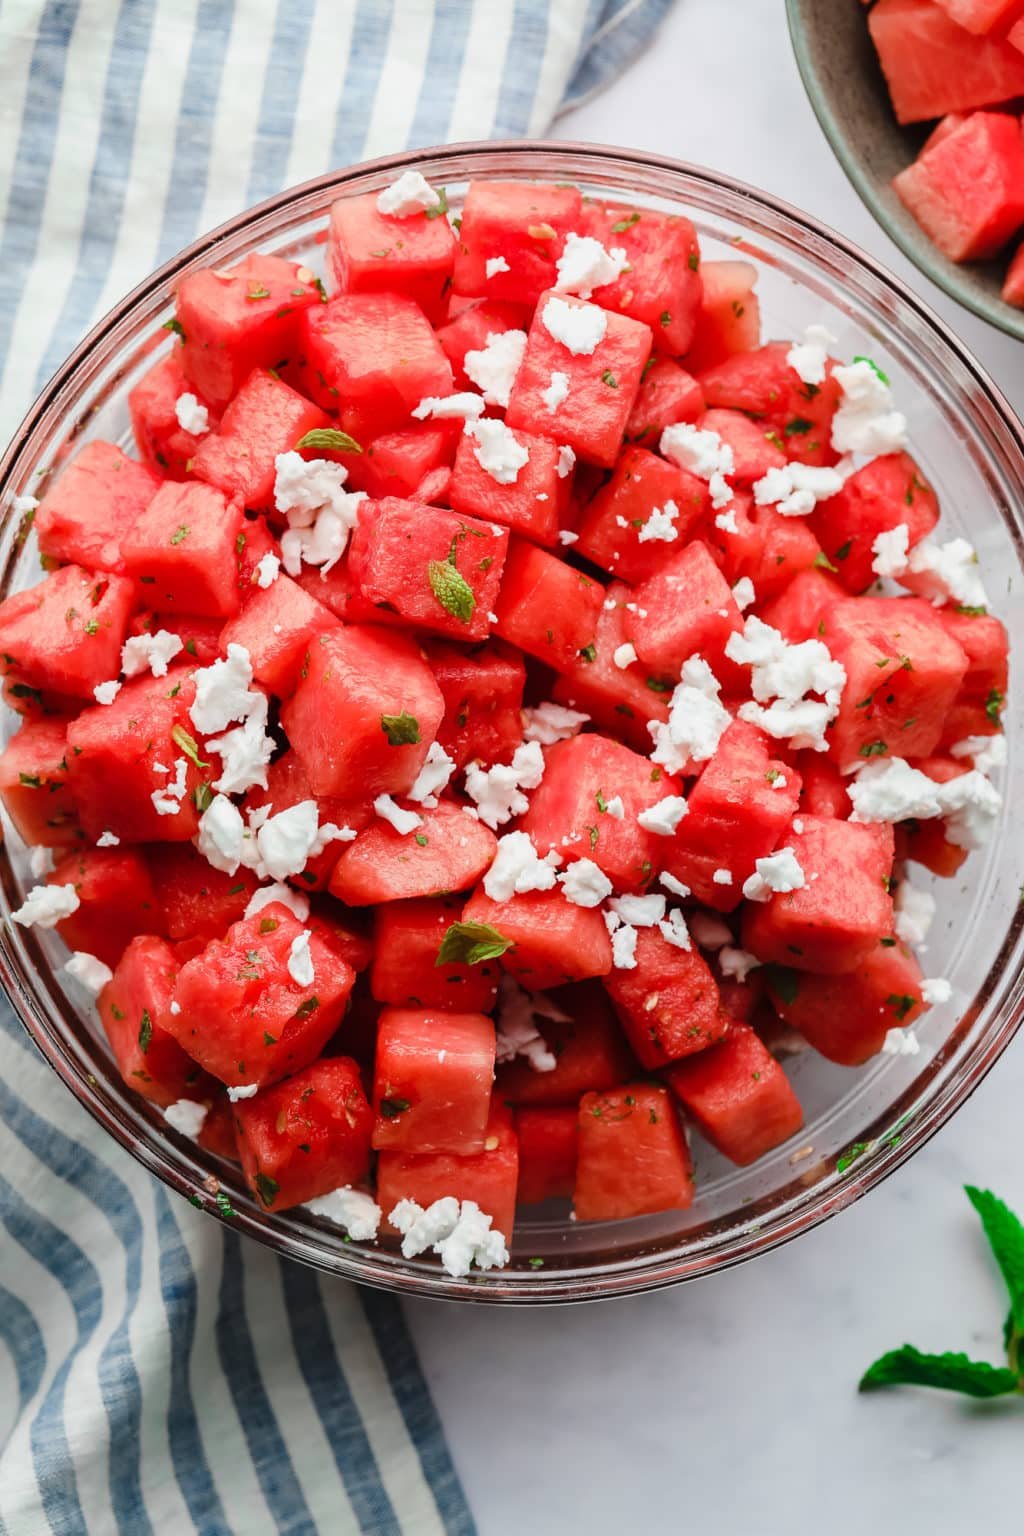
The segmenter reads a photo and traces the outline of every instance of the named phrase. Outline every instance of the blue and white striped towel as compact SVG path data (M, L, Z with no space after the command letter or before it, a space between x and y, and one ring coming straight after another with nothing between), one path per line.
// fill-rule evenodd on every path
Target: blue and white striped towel
M376 1536L466 1536L475 1529L396 1302L278 1260L172 1196L103 1134L51 1076L4 1003L0 1017L0 1532L201 1536L371 1532ZM201 231L281 187L347 163L414 144L542 133L560 107L598 90L652 34L672 0L1 0L0 18L0 435L9 436L33 395L88 326L137 280Z

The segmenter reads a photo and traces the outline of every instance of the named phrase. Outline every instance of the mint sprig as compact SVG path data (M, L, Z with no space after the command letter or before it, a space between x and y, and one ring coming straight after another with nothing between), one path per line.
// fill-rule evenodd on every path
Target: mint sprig
M880 1357L865 1372L858 1386L863 1392L891 1385L916 1385L957 1392L980 1400L1024 1393L1024 1224L1003 1202L990 1192L966 1185L966 1194L980 1217L985 1235L1008 1288L1011 1306L1003 1333L1008 1365L1000 1366L973 1360L961 1353L926 1354L907 1344Z

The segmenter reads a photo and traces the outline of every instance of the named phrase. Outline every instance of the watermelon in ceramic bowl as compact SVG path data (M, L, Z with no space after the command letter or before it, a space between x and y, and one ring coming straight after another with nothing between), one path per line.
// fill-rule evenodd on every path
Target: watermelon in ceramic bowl
M943 720L976 723L1002 682L999 620L1019 650L1024 441L1006 401L928 311L881 270L801 215L693 167L585 146L477 145L376 162L294 189L222 227L155 274L89 335L35 406L1 465L0 599L39 583L40 557L105 563L94 601L143 631L180 628L190 662L172 677L128 680L99 732L81 706L94 687L81 594L54 619L76 662L40 690L11 671L6 690L27 720L4 768L3 914L9 919L31 883L28 842L52 845L58 876L83 894L65 929L77 949L124 949L97 1016L62 970L68 951L55 933L4 923L0 973L29 1032L76 1095L122 1143L177 1191L282 1252L349 1278L412 1293L500 1301L574 1300L657 1287L749 1257L808 1228L895 1169L963 1100L1013 1036L1021 1008L1021 921L1008 815L956 881L944 880L960 854L925 822L901 825L899 853L938 902L928 961L952 990L918 1025L919 1054L878 1054L869 1009L909 1023L920 978L899 946L885 947L892 834L853 824L838 766L807 751L779 761L753 726L733 725L663 870L700 893L705 913L689 957L653 928L636 945L643 968L606 983L610 937L597 912L539 890L503 903L477 888L495 846L485 822L465 823L449 797L424 810L416 839L365 813L365 792L401 794L435 734L461 770L481 753L506 760L518 741L520 697L584 709L599 728L548 752L563 767L521 820L538 845L591 834L593 816L647 815L656 786L640 722L666 716L664 666L697 634L726 678L739 562L754 572L762 611L789 636L825 632L849 671L885 689L871 718L931 752ZM495 534L496 494L441 422L401 426L424 392L444 396L488 333L522 329L553 275L536 244L560 237L569 205L611 242L649 215L676 216L670 264L639 237L630 245L645 291L615 286L614 364L570 370L593 405L568 421L581 459L566 495L557 458L538 448L532 499L508 498L509 531ZM700 390L750 487L784 456L820 468L827 389L790 412L784 346L815 323L828 327L838 356L870 355L907 413L917 475L900 460L847 479L843 504L811 529L757 505L737 482L731 527L716 527L700 477L671 472L679 524L706 530L660 563L633 531L637 489L626 473L667 474L648 427L693 419ZM313 851L290 888L312 893L307 935L288 902L251 910L253 875L213 870L190 845L206 806L191 669L208 667L229 632L250 654L280 747L246 813L317 800L356 835L332 857ZM367 485L382 518L359 522L345 568L259 583L281 532L268 507L267 443L328 431L318 442ZM361 1184L372 1164L381 1205L462 1193L509 1231L520 1187L510 1264L464 1278L343 1229L307 1206L326 1180ZM845 543L878 538L893 498L917 533L933 524L935 495L946 532L971 538L989 586L994 615L948 613L939 632L926 595L905 597L905 644L852 572L836 586ZM383 280L370 201L408 168L444 188L452 221L473 182L501 185L480 202L479 239L452 263L465 294L443 292L451 241L437 221L412 267ZM97 539L66 506L34 535L16 498L42 491L85 442L132 451L135 438L163 485L136 467L115 512L132 536ZM750 914L723 885L709 827L724 817L737 867L790 822L799 792L798 850L843 895ZM492 1098L493 1010L502 970L553 987L539 1031L554 1065L501 1062ZM483 648L423 602L407 550L444 572L491 529L470 592L493 637ZM214 445L191 480L199 420L166 407L181 397L174 300L187 305ZM645 884L657 833L609 837L589 850L631 900ZM516 925L510 956L439 953L455 922ZM542 337L510 420L517 438L542 444L533 367L555 372ZM205 276L242 264L245 286L227 348ZM148 737L185 742L182 792L168 815ZM755 989L715 956L740 931L769 964ZM168 1106L221 1095L197 1146ZM1016 714L1009 710L1005 804L1024 793ZM842 739L867 759L880 741L850 706ZM317 990L281 979L296 943L316 966ZM410 374L380 368L378 337L395 334ZM74 783L85 787L89 846L76 848ZM669 312L661 355L647 372L643 339ZM613 658L626 646L653 658L636 679ZM833 970L862 954L855 1000ZM501 262L529 265L530 295L507 282ZM135 817L123 849L103 837L107 821ZM147 781L126 769L141 722ZM484 318L465 309L498 266ZM956 760L928 758L935 781L955 782ZM377 426L372 468L350 445ZM45 645L32 653L33 676L56 662ZM806 982L794 951L811 945L815 966ZM506 220L513 203L526 211L527 239ZM319 308L318 278L344 299ZM565 554L575 519L586 554ZM69 776L52 702L76 764ZM368 709L381 712L383 735L364 730ZM636 446L610 471L623 432ZM230 1116L216 1081L236 1089Z

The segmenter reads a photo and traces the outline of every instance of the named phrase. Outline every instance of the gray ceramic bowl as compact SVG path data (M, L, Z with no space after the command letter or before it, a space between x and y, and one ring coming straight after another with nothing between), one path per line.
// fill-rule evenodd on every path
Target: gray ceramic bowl
M904 253L935 283L963 305L1012 336L1024 341L1024 311L1007 305L1000 297L1006 262L958 265L945 258L919 228L891 189L892 177L914 160L929 130L928 126L901 127L896 121L868 29L866 9L860 0L787 0L788 20L798 66L815 113L849 179L871 212Z

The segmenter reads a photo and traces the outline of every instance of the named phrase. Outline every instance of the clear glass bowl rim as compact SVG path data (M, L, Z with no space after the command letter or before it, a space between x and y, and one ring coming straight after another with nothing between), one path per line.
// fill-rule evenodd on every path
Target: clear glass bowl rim
M621 1267L567 1275L488 1272L467 1285L428 1265L322 1240L317 1228L288 1226L286 1213L275 1222L243 1199L229 1215L208 1200L206 1211L281 1254L334 1275L400 1293L450 1300L533 1305L597 1300L662 1288L746 1262L809 1231L878 1185L919 1150L969 1098L1013 1039L1024 1015L1024 969L1018 959L1013 975L1006 974L1024 930L1024 910L1014 919L979 1001L982 1005L999 981L1004 1000L986 1035L904 1133L842 1178L816 1184L807 1197L745 1229L738 1229L708 1253L654 1254ZM1024 426L998 386L937 314L886 267L833 229L779 198L711 169L650 152L567 140L488 140L429 147L377 158L289 187L207 232L155 270L95 324L43 388L0 458L0 501L17 482L20 457L45 417L118 325L223 240L305 198L327 196L356 182L430 164L432 174L444 177L446 164L461 179L471 177L474 160L500 176L495 160L515 159L514 173L524 174L523 157L537 160L537 174L543 176L545 156L576 161L579 181L600 181L603 171L633 167L717 190L810 235L870 277L954 355L990 408L1016 455L1019 479L1024 483ZM150 1172L183 1196L194 1196L199 1184L185 1157L168 1155L155 1139L142 1135L126 1110L128 1095L109 1094L76 1063L68 1044L40 1004L37 986L5 944L0 944L0 982L26 1030L58 1076L99 1123ZM909 1091L897 1108L912 1109L914 1096ZM1017 537L1024 537L1024 521L1015 518Z

